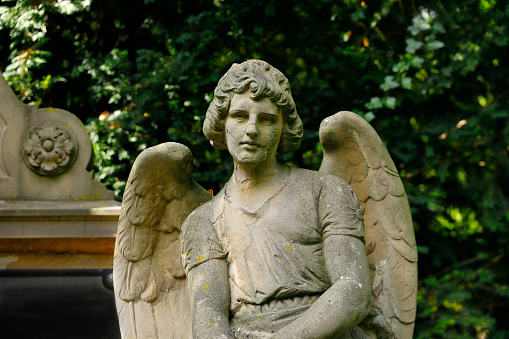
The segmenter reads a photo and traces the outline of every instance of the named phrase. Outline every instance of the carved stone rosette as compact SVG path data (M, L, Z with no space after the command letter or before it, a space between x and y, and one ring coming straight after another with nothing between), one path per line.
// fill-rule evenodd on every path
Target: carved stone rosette
M35 126L28 131L26 139L24 143L24 159L29 168L38 174L46 176L55 176L61 174L70 168L73 164L76 158L78 151L78 146L70 132L63 128L51 123L46 123L41 125Z

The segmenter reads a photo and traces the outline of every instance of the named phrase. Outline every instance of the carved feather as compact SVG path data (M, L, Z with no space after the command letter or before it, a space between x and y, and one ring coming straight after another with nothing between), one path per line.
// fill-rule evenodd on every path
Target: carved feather
M181 263L179 233L184 219L199 205L211 199L211 195L192 179L192 155L188 148L183 145L175 143L165 143L148 149L142 152L135 161L126 186L119 220L114 259L114 282L116 302L122 338L180 338L191 337L190 303L187 288L187 280Z
M416 311L417 279L417 253L412 220L406 194L397 170L385 146L373 128L362 118L352 112L340 112L322 121L319 133L324 152L324 157L320 170L340 177L350 184L358 196L363 210L366 236L366 247L371 274L372 290L372 304L374 313L363 322L365 327L374 332L378 337L397 338L412 338Z

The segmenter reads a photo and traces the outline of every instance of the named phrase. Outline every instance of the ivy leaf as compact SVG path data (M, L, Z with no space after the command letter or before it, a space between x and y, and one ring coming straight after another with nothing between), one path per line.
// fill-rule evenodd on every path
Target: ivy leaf
M420 48L424 45L423 43L412 38L406 39L406 41L407 45L405 51L408 53L413 54Z
M438 40L434 40L434 41L429 42L426 46L428 50L432 50L431 51L439 49L445 46L446 45L442 42Z
M399 62L393 66L392 70L396 73L402 71L406 71L408 70L410 66L408 62L406 61L401 61Z
M370 111L366 113L364 117L367 122L371 122L375 117L374 113Z
M402 82L402 88L406 89L411 90L411 87L412 79L408 77L403 77Z
M425 60L424 59L419 57L414 57L416 58L412 59L411 64L413 67L417 68L421 68Z
M408 29L413 36L415 36L421 32L424 31L428 30L432 27L427 23L421 15L416 15L412 20L413 24Z
M372 97L370 100L370 102L365 104L366 108L371 109L378 109L383 107L383 105L382 100L378 97Z
M401 85L396 81L394 80L394 76L387 76L384 78L384 82L380 87L381 89L387 92L388 91L395 88L399 87Z
M384 99L384 104L387 108L394 109L395 109L397 101L395 97L390 96Z

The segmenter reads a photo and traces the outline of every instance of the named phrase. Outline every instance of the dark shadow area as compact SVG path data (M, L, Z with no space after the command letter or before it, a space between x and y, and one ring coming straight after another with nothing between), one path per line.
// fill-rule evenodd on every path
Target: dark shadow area
M115 339L120 337L113 292L105 288L100 277L1 277L0 282L0 326L3 338L102 338Z

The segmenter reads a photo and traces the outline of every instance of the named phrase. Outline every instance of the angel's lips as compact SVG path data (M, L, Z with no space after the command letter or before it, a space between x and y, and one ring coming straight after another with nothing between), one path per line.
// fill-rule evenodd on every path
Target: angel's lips
M262 146L254 142L250 141L245 141L240 143L240 145L244 148L248 150L254 150L261 147Z

